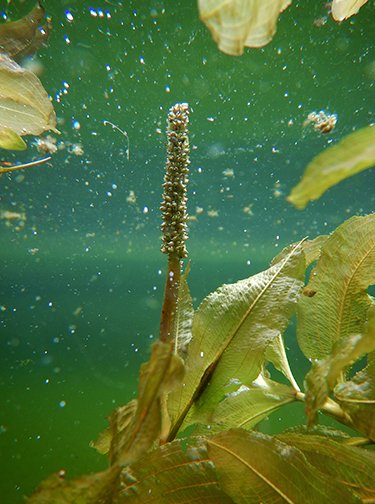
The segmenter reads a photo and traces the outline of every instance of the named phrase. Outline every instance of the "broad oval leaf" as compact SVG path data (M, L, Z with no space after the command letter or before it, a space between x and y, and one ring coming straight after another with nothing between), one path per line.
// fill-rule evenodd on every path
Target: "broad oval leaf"
M217 44L220 51L233 56L238 56L244 53L244 47L261 47L269 43L272 39L276 31L276 26L279 14L291 4L291 0L198 0L198 7L201 20L206 24L210 31L214 40Z
M337 21L342 21L357 13L359 10L368 0L333 0L331 9L332 13L332 17Z
M347 178L368 168L372 167L375 163L375 126L368 126L348 135L337 144L329 147L319 154L309 163L304 172L302 179L291 191L289 195L286 199L296 207L300 209L304 209L309 201L318 199L327 189Z
M22 136L27 134L40 135L42 132L50 129L58 133L56 129L56 115L51 101L37 76L32 72L21 67L5 55L0 55L0 129L9 129L18 135Z
M330 354L334 343L340 338L344 338L357 334L363 334L368 309L372 303L371 297L367 293L367 287L375 282L375 213L367 216L353 217L338 227L325 242L321 249L321 255L315 268L311 273L307 290L315 295L301 295L297 307L297 336L300 348L308 359L321 359Z

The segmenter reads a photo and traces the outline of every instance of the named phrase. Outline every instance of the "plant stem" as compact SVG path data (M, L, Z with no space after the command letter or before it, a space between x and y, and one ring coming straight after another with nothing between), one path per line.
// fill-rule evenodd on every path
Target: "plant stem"
M357 430L353 422L348 414L344 412L341 408L336 402L329 398L328 398L324 404L320 409L323 413L327 415L341 423L355 430ZM301 392L296 392L296 399L302 402L305 402L305 394Z

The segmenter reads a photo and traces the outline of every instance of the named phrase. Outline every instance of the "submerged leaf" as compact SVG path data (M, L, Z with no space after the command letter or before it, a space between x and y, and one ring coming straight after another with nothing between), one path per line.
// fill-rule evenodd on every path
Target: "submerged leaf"
M356 362L359 358L375 349L375 321L372 321L369 325L368 329L365 335L357 335L337 340L333 347L332 353L324 359L313 362L312 367L305 379L306 396L305 403L305 409L308 419L308 425L315 423L316 412L324 405L328 396L335 386L339 378L347 368Z
M356 427L357 430L375 442L375 362L373 359L368 366L364 369L355 374L351 380L344 383L340 384L335 388L334 393L335 399L339 402L342 409L349 414Z
M120 414L117 408L110 418L111 422L112 440L109 455L110 464L117 463L123 465L129 464L135 461L149 449L159 434L162 427L162 411L161 398L164 393L169 391L182 380L184 373L184 366L180 358L173 353L173 346L158 342L153 345L150 361L142 366L140 375L137 407L135 411L125 410L126 417Z
M11 150L26 150L27 146L23 139L16 133L9 129L0 129L0 148Z
M201 20L206 24L210 31L214 40L217 44L220 51L233 56L243 55L244 47L261 47L269 43L272 39L276 31L276 26L279 14L291 4L291 0L198 0L198 7Z
M296 401L296 396L295 389L272 380L265 375L265 373L261 373L255 381L248 387L241 385L238 390L227 395L219 404L215 409L211 417L209 426L198 423L193 433L199 435L215 434L231 428L242 428L248 430L253 429L261 420L265 418L274 411L285 405Z
M246 431L239 429L234 429L207 439L208 451L209 456L216 468L220 482L225 492L235 500L237 504L271 504L280 503L329 504L333 502L338 503L352 504L361 502L345 484L327 476L312 465L308 461L300 450L260 433Z
M359 172L371 167L375 164L375 127L368 126L348 135L337 144L329 147L315 157L307 166L300 182L292 189L290 194L286 199L296 207L304 210L309 200L316 200L329 188L343 180Z
M12 58L19 58L34 55L39 48L48 40L51 26L48 19L42 27L42 21L45 17L45 11L38 0L37 4L30 13L20 20L5 23L0 26L0 52L7 55Z
M333 19L337 21L341 21L348 18L353 15L357 13L359 10L368 0L333 0L331 10Z
M29 504L96 504L110 502L109 498L113 495L116 488L116 482L120 474L121 468L113 466L104 471L88 475L83 475L71 480L67 480L58 474L54 474L44 480L31 496L26 498L25 502Z
M329 432L325 431L323 435L307 434L288 432L276 436L277 439L302 451L309 463L333 479L349 486L354 493L363 499L375 499L375 486L374 453L366 450L346 445L350 440L342 434L341 440L338 432L335 436L330 436Z
M32 72L21 67L5 55L0 55L0 128L3 129L7 128L21 136L28 134L39 135L44 131L51 129L58 133L56 129L56 115L51 101L37 76Z
M234 504L232 500L221 490L215 469L208 457L205 439L192 440L190 437L187 447L183 446L186 442L178 440L159 447L145 455L142 460L123 470L121 488L121 493L114 503L141 504L147 502L174 504L188 503L201 504L213 503L218 504Z
M276 338L274 338L268 346L265 355L267 360L271 362L275 367L278 370L287 378L293 387L295 391L301 391L297 384L291 371L287 357L283 338L280 333Z
M334 231L321 248L321 255L315 268L311 273L307 289L316 293L312 296L304 295L300 297L297 307L297 336L300 348L308 359L321 359L331 353L333 345L338 339L364 333L368 309L372 303L372 299L367 293L367 287L375 282L375 214L361 217L353 217L341 225Z
M168 396L168 410L174 427L169 438L173 440L179 429L197 421L208 424L211 414L226 394L238 389L239 384L250 385L260 373L265 357L265 351L268 345L279 333L284 331L293 315L297 298L303 285L305 261L301 243L299 244L281 261L267 270L254 276L231 285L224 285L205 299L201 304L195 314L193 324L193 338L189 346L189 353L186 363L187 371L185 383Z

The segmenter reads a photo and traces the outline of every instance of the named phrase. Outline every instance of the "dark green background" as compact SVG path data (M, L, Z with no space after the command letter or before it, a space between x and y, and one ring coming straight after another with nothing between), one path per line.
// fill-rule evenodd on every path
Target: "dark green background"
M232 282L264 269L283 246L304 237L328 233L350 216L374 210L374 175L372 169L347 179L299 212L284 200L299 179L307 163L325 147L375 120L375 3L370 0L356 16L340 24L329 18L324 27L315 27L314 20L324 15L323 2L308 0L294 3L281 15L274 40L263 49L248 49L239 59L219 53L200 18L194 1L74 1L43 2L53 26L49 44L39 52L44 71L40 79L53 100L61 133L59 141L82 144L84 156L74 156L66 150L54 154L50 163L0 177L0 210L23 211L28 216L23 229L0 220L1 246L1 282L0 381L0 475L1 503L16 504L50 473L64 468L68 477L106 467L106 459L87 446L107 424L104 416L136 395L139 364L147 359L152 341L157 337L166 262L160 251L160 204L165 155L165 125L169 106L186 100L190 106L191 169L188 196L189 213L194 216L198 207L205 209L191 224L188 248L193 267L188 279L196 307L206 294L225 282ZM324 137L301 125L309 113L323 109L338 115L338 123L332 133ZM261 427L271 433L304 420L302 404L277 412ZM293 324L286 336L292 368L300 381L309 364L297 349ZM8 8L2 0L2 12L14 20L31 11L34 1L11 1ZM0 152L4 161L27 162L38 154L30 136L25 153ZM130 158L126 157L127 139L103 121L108 120L127 132L130 143ZM126 202L130 190L136 192L136 205ZM232 178L222 174L227 168L235 172ZM242 210L252 204L253 217ZM218 211L218 217L208 217L208 210ZM74 22L67 21L66 10L73 14ZM73 129L73 121L80 121L80 131ZM276 198L275 187L283 193ZM81 306L78 317L72 313Z

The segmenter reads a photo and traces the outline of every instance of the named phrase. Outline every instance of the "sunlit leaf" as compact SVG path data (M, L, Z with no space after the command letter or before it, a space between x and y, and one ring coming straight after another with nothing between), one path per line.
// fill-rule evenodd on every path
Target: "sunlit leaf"
M235 391L227 395L219 404L212 413L209 426L201 424L197 424L193 434L207 435L208 433L213 434L232 428L241 428L249 430L254 428L261 420L265 418L274 411L285 405L296 401L295 389L271 380L263 371L254 382L248 387L242 385Z
M364 335L357 335L337 340L333 346L332 353L324 359L313 362L312 367L305 379L305 387L306 391L305 408L309 424L315 423L316 413L323 405L336 384L339 378L347 368L356 362L359 358L375 349L375 320L369 324L367 331Z
M0 129L0 148L11 150L26 150L27 146L23 139L20 136L9 129Z
M238 56L242 54L245 47L261 47L269 43L272 39L276 31L276 26L279 15L291 2L291 0L198 0L198 7L200 15L200 19L206 24L212 35L213 39L217 44L220 51L233 56Z
M258 376L264 362L266 348L273 338L286 328L294 312L296 301L303 284L305 260L301 244L299 244L281 261L267 270L254 276L231 285L224 285L205 299L201 304L195 314L193 324L193 337L188 350L189 354L186 361L187 373L183 386L179 386L168 398L168 409L174 429L171 438L175 436L187 415L186 425L196 422L209 423L210 415L226 394L238 389L238 384L250 385Z
M220 488L214 466L208 458L205 440L199 438L195 440L190 439L185 447L186 441L174 441L149 452L142 460L128 468L124 469L122 475L121 494L114 500L114 504L124 502L128 504L139 504L148 502L168 504L180 504L184 503L205 504L211 503L220 504L232 504L233 502Z
M359 10L368 0L333 0L331 10L333 18L337 21L341 21L348 18L353 15L357 13Z
M352 503L357 503L361 502L350 490L346 485L326 475L308 462L306 458L300 450L260 433L245 431L241 429L234 429L207 439L208 453L217 470L220 482L225 492L235 500L237 504L265 504L286 503L290 504L301 503L307 504Z
M321 359L330 354L335 341L357 334L363 334L365 330L365 323L368 309L372 303L372 299L367 293L367 287L375 282L375 214L361 217L353 217L341 225L334 231L321 248L321 255L315 268L311 273L307 287L314 295L301 295L297 307L297 335L300 348L308 359Z
M116 487L116 482L120 474L121 468L113 466L106 470L89 475L83 475L71 480L66 479L57 474L53 474L41 483L41 484L30 497L26 498L25 503L30 504L96 504L108 502Z
M303 434L290 432L284 433L276 436L277 439L302 451L310 464L311 464L328 476L349 486L356 495L363 499L375 499L375 489L374 452L345 445L349 442L349 437L344 437L343 432L341 439L336 435L332 437L326 429L323 435L318 435L307 433Z
M335 388L334 393L335 398L339 403L342 409L349 414L356 427L357 430L375 442L375 362L373 359L364 370L357 372L352 379L346 382L340 384Z
M0 129L9 129L21 136L28 134L39 135L44 131L51 129L56 132L56 115L51 101L37 76L32 72L21 67L6 56L0 54Z
M320 252L321 247L328 237L327 235L321 235L316 238L312 240L305 239L302 243L303 248L305 255L305 266L306 268L314 261L318 259ZM281 260L285 258L296 245L296 242L284 248L277 256L275 256L271 262L271 265L275 265L277 263Z
M280 334L271 341L266 350L265 356L268 361L272 362L276 369L280 371L289 381L295 390L298 391L300 390L297 384L290 368L285 349L284 341L282 335Z
M372 167L375 163L375 127L368 126L348 135L337 144L329 147L315 157L307 166L300 182L292 189L290 194L286 199L295 206L300 209L305 208L309 200L316 200L329 188L343 180L359 172Z

